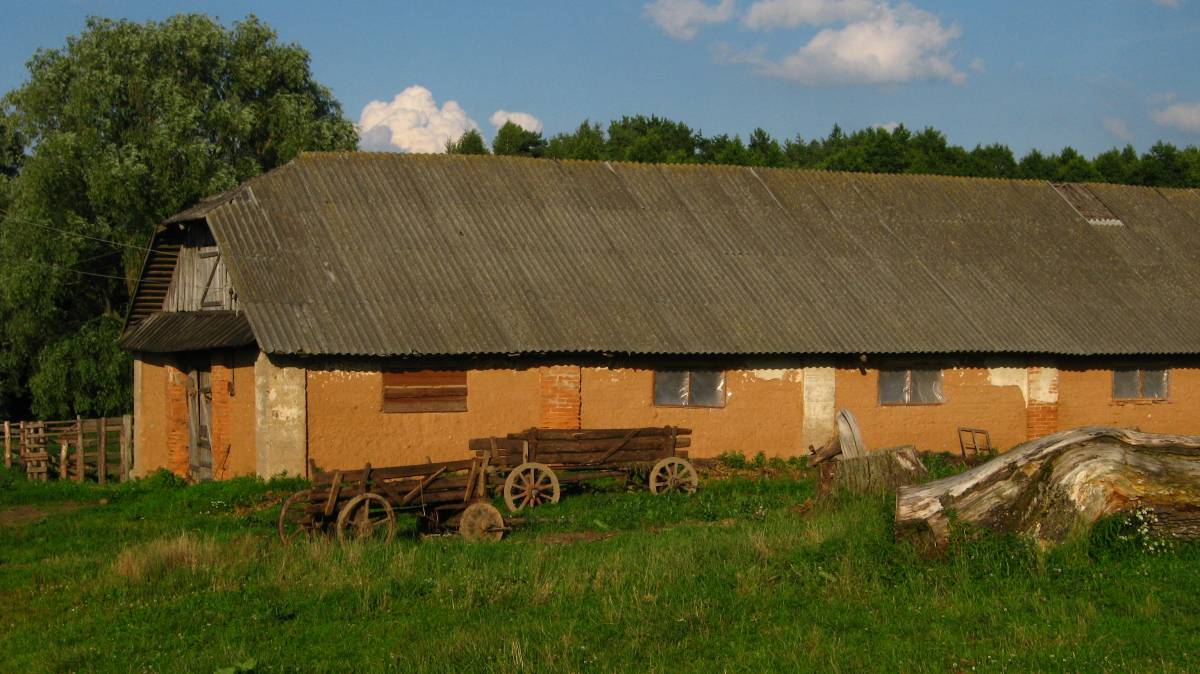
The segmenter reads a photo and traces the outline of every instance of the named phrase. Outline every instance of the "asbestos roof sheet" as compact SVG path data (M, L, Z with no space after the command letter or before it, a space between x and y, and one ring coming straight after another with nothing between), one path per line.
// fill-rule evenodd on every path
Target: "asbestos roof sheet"
M230 311L193 311L189 312L162 312L153 314L142 321L122 338L120 344L125 349L141 352L161 353L242 346L255 343L255 338L244 313Z
M1022 352L1078 355L1200 353L1200 196L1191 191L1089 184L1086 189L1124 225L1100 227L1091 224L1048 183L927 176L859 174L720 166L662 165L434 155L335 153L306 155L190 212L208 219L260 347L271 353L371 355L586 352L689 354Z

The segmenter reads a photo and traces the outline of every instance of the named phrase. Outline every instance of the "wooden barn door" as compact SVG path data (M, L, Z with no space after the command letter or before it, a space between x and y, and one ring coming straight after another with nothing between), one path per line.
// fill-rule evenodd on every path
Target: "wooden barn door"
M212 462L211 405L212 400L211 373L210 365L206 364L189 369L189 393L188 397L189 417L189 475L196 480L212 480Z

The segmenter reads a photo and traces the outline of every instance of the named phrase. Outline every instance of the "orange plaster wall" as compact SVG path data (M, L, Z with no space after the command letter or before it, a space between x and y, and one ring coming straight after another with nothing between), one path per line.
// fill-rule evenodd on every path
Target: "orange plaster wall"
M333 365L326 367L315 366L307 372L308 455L322 470L359 468L368 462L377 466L409 464L469 457L468 442L471 438L506 434L539 425L539 396L540 368L470 370L467 377L467 412L411 413L381 413L382 375L378 368L339 369Z
M216 479L256 474L255 423L255 390L254 365L257 354L256 350L239 350L232 352L214 352L211 365L213 398L212 403L213 475Z
M803 390L801 370L730 370L726 372L726 404L724 408L681 407L658 407L653 405L653 371L648 369L585 367L582 372L582 420L584 428L663 426L670 425L692 429L691 456L698 458L714 457L724 452L739 452L749 457L761 452L769 456L789 457L803 454Z
M1059 429L1066 429L1080 426L1099 425L1135 428L1148 432L1187 434L1200 434L1200 368L1193 366L1170 368L1168 400L1151 402L1114 401L1112 397L1112 369L1060 369L1059 394Z
M866 443L869 448L881 448L909 444L916 445L919 450L960 452L957 427L981 428L990 431L992 446L1004 451L1026 440L1026 400L1018 386L995 386L990 383L988 369L983 367L944 368L943 389L946 403L934 405L880 405L878 401L878 370L868 369L863 373L853 368L839 368L836 372L836 409L850 409L859 423Z
M134 476L145 476L168 464L166 412L166 398L168 371L164 358L149 353L136 356L140 362L140 388L133 393L139 398L140 414L135 420L134 430L136 454L134 458Z

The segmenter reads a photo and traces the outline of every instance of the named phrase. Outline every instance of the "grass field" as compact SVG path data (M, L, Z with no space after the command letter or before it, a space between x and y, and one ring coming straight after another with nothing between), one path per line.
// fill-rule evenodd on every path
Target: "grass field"
M1200 671L1200 545L1183 543L1156 554L1121 522L1109 522L1046 554L1010 537L963 536L944 557L927 561L891 539L891 503L884 499L811 500L815 482L798 470L756 471L751 467L705 482L697 495L658 497L601 487L537 511L536 518L499 543L469 544L450 536L417 540L410 530L391 544L339 546L324 540L285 548L273 536L279 498L299 484L242 479L187 487L165 475L117 486L27 483L10 473L0 475L0 667L1 671L349 671L353 670L462 671Z

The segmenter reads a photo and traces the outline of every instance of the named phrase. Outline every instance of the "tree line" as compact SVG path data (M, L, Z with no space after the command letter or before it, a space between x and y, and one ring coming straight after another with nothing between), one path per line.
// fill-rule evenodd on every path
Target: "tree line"
M202 199L287 162L305 150L353 150L358 146L355 129L327 88L313 78L306 49L279 41L273 29L252 16L228 26L206 16L191 14L142 23L94 18L61 48L39 50L28 60L28 81L0 98L0 419L118 415L131 409L132 362L116 341L155 224ZM846 133L836 126L826 138L777 140L759 128L745 141L735 135L707 136L681 122L638 114L602 125L586 121L573 131L546 137L509 123L489 143L475 130L447 145L448 152L641 162L707 162L744 165L1068 180L1098 180L1149 185L1200 185L1200 151L1159 143L1141 155L1128 146L1087 159L1069 148L1047 156L1033 150L1018 161L1006 146L994 144L967 149L949 144L938 130L867 129Z
M1131 145L1102 152L1089 159L1070 146L1050 155L1034 149L1018 159L1007 145L996 143L967 148L949 143L944 133L930 127L914 132L902 125L892 129L873 127L846 133L836 124L825 137L806 140L799 135L780 141L761 128L755 129L744 142L739 135L720 134L709 137L683 123L655 116L635 115L613 120L605 127L586 120L573 131L547 137L509 122L499 129L489 148L478 130L471 130L445 147L448 153L512 155L565 159L674 163L700 163L886 173L905 173L1078 182L1101 182L1170 187L1200 187L1200 147L1190 146L1183 148L1161 141L1140 155Z

